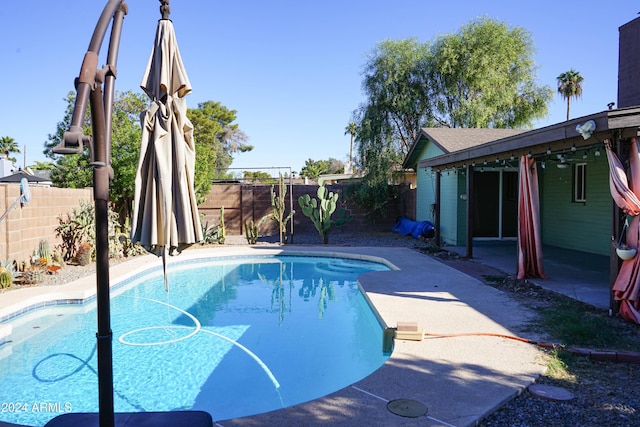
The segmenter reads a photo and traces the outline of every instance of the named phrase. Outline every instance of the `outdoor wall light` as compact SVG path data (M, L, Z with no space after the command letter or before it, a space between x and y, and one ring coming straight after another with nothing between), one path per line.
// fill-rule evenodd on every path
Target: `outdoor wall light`
M596 157L600 156L600 152L599 148L596 148L594 154Z
M572 144L571 151L573 152L577 151L576 150L575 144Z
M552 153L551 148L550 146L549 146L546 152L547 155L550 155Z
M527 157L530 158L532 157L532 154L530 149L527 154Z
M541 168L543 169L547 168L546 167L545 161L542 161L541 164Z
M596 129L596 124L594 120L590 120L581 125L577 125L576 127L576 131L582 136L584 140L588 139Z

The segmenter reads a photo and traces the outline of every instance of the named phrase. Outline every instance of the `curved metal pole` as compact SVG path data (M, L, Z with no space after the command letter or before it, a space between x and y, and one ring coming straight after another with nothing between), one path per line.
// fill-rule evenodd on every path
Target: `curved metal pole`
M102 13L97 24L82 64L80 74L76 83L77 93L69 131L65 132L61 144L53 149L54 153L63 154L78 154L83 152L83 143L88 143L92 161L95 210L96 254L97 353L98 363L99 423L101 427L113 427L115 422L113 387L112 348L112 333L110 325L109 266L108 215L110 168L110 154L112 109L115 75L115 67L124 16L127 12L127 7L123 0L109 0ZM112 20L112 24L107 65L104 69L98 69L98 55L108 27ZM87 104L90 100L93 145L89 136L84 135L83 127ZM105 82L106 95L101 90Z
M107 56L107 67L105 79L104 91L105 127L106 139L106 158L109 166L111 163L112 120L113 108L112 110L115 87L115 82L117 75L117 60L124 17L128 12L128 7L126 3L122 2L115 13L112 26L109 48ZM111 178L113 178L111 169L109 172Z
M61 144L54 148L53 152L57 154L80 154L83 150L83 143L90 143L90 138L84 135L82 129L87 106L91 90L95 85L95 78L98 67L98 55L106 33L108 26L116 11L124 1L122 0L109 0L102 13L96 26L82 64L79 76L76 81L76 85L77 93L73 111L69 131L65 132Z

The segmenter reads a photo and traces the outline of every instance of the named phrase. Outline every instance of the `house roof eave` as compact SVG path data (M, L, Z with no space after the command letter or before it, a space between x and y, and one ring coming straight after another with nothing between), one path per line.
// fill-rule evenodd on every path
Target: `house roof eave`
M526 154L538 155L545 154L547 150L557 151L573 147L577 148L589 146L613 137L615 133L623 132L620 136L625 137L635 136L640 125L640 107L631 107L615 110L608 110L563 122L471 147L428 159L423 160L418 163L418 168L445 168L459 164L469 162L487 160L508 156L520 156ZM586 140L576 131L576 126L584 123L592 119L596 124L596 130L592 136Z

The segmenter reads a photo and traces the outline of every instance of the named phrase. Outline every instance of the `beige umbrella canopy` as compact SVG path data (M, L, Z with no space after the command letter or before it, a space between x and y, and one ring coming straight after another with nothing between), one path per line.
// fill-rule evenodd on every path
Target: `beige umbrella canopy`
M131 235L132 242L138 242L150 252L162 257L166 267L166 253L172 255L203 239L194 188L195 148L193 137L193 127L186 114L187 109L185 96L191 92L191 87L179 52L172 21L163 19L158 22L154 46L141 84L142 88L152 100L151 106L141 115L142 133L141 147L135 183L134 214Z

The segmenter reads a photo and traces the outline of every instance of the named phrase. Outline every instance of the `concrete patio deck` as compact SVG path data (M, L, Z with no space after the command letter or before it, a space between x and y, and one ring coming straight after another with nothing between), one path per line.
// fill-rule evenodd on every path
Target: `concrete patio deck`
M543 250L543 268L548 277L544 279L533 278L527 280L542 287L559 293L600 308L608 310L610 305L609 258L610 257L544 245ZM472 259L476 262L490 266L501 271L512 275L517 273L517 250L515 241L480 241L473 243ZM454 252L462 256L466 255L466 247L445 247L449 251Z

